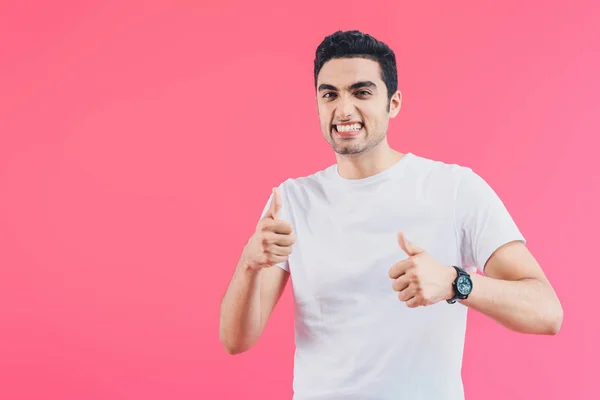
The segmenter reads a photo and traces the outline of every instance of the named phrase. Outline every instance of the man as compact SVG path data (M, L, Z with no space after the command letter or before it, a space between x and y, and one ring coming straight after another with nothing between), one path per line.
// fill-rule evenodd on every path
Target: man
M385 44L357 31L337 32L323 40L316 52L314 70L320 126L325 139L336 153L337 163L310 176L287 180L274 190L255 231L243 251L221 306L220 338L224 346L231 355L249 350L258 340L291 275L295 306L295 336L294 399L299 400L401 399L456 400L464 398L461 370L468 307L483 313L509 329L530 334L557 334L562 322L562 307L548 280L525 245L525 240L496 193L471 169L394 151L386 140L389 119L397 116L401 105L394 52Z

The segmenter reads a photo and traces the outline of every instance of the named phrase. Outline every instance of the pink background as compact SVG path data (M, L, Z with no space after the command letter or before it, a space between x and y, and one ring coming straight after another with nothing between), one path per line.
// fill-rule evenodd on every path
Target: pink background
M487 179L505 201L562 300L565 312L563 328L557 337L524 336L510 332L475 312L470 313L463 375L468 399L598 399L600 391L595 369L600 356L596 299L600 276L597 254L600 193L597 162L600 128L600 28L597 1L577 2L561 8L542 1L452 2L346 1L316 2L214 2L210 5L192 1L138 2L3 2L0 8L0 399L289 399L291 395L293 344L292 298L289 287L258 345L247 354L229 357L218 343L218 306L246 238L250 235L272 187L288 177L307 175L334 162L332 151L321 137L314 100L312 66L315 48L324 36L338 29L359 28L387 42L396 50L404 107L388 133L392 145L399 150L471 167Z

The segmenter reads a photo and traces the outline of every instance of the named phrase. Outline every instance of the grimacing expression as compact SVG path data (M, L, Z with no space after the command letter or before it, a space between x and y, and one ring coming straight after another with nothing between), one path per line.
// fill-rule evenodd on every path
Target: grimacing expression
M381 77L381 69L378 63L374 60L362 58L342 58L330 60L324 64L318 75L317 88L317 103L321 129L326 140L333 148L336 153L343 155L355 155L363 153L377 146L385 137L388 129L389 119L395 117L399 111L401 99L399 92L394 93L391 100L388 100L387 88Z

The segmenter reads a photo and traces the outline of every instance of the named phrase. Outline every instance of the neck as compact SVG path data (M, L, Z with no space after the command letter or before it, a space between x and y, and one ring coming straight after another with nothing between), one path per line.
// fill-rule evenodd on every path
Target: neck
M384 139L376 146L363 153L352 155L344 155L336 154L338 168L338 172L344 179L361 179L378 174L391 167L399 161L405 155L389 147L387 140Z

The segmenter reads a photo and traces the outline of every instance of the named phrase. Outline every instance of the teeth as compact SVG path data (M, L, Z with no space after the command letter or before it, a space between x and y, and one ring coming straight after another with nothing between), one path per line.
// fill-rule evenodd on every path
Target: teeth
M357 131L361 129L362 127L362 125L358 123L357 124L345 125L336 125L336 128L338 132L346 132Z

